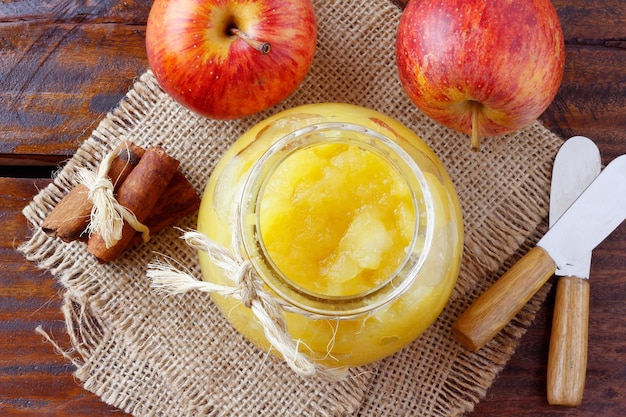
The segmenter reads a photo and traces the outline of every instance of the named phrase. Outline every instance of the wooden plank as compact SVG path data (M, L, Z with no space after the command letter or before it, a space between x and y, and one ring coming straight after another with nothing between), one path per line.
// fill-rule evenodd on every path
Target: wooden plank
M562 25L565 39L567 43L583 42L602 40L610 40L619 39L624 40L624 28L626 24L626 2L619 0L589 0L572 2L571 0L552 0Z
M32 0L23 0L21 1L10 1L0 3L0 22L31 21L39 21L43 23L59 23L75 21L134 23L145 24L153 0L130 0L126 1L114 0L83 1L75 0L54 0L50 1Z
M0 154L27 156L34 165L40 162L36 154L56 155L59 161L72 154L105 115L131 87L134 79L148 68L144 45L145 26L151 2L125 2L115 1L93 2L50 2L41 7L40 1L2 3L0 13L0 42L3 58L0 63L0 137L9 138L0 144ZM564 137L579 133L596 139L622 131L620 140L624 139L623 119L619 111L623 107L626 87L622 28L626 26L626 3L618 0L595 0L576 5L560 0L554 3L563 25L567 44L566 70L563 85L555 101L541 118L547 126ZM588 100L599 91L602 102ZM607 149L611 157L617 153L614 149Z
M61 287L49 273L39 270L31 263L25 261L22 254L16 251L16 247L27 239L30 232L26 220L21 213L23 207L29 203L38 190L46 186L50 180L0 178L0 215L3 231L0 235L0 254L3 269L0 290L0 414L4 416L94 416L114 412L121 417L126 414L103 403L99 398L83 389L73 377L74 367L65 359L39 334L34 329L40 325L53 336L60 346L70 347L61 310Z
M119 1L109 0L96 2L70 1L34 1L4 2L0 4L0 135L0 154L6 160L15 155L30 159L29 163L37 164L43 160L38 155L56 156L58 162L71 154L89 135L106 113L113 108L132 86L133 81L148 68L145 52L145 26L152 1Z
M134 79L147 69L144 43L145 27L125 24L45 24L30 21L25 23L0 24L0 42L10 46L2 48L4 56L0 65L0 134L3 140L0 144L0 154L19 154L71 155L80 144L86 139L97 124L119 101L131 87ZM29 33L28 37L21 36L24 32Z
M576 45L566 47L566 58L563 82L555 99L541 119L548 128L566 138L576 135L587 136L602 144L600 149L606 163L625 151L622 144L626 142L626 118L623 113L626 108L626 49Z

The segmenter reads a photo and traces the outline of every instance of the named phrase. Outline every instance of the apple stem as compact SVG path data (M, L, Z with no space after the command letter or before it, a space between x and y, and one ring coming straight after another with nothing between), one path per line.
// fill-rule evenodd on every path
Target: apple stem
M471 104L472 121L471 142L471 150L475 152L479 151L480 147L479 124L479 120L480 110L481 104L477 102L473 101Z
M230 28L231 33L236 36L240 38L252 47L263 54L268 54L271 49L271 45L267 42L263 42L252 38L237 28L232 27L234 28Z

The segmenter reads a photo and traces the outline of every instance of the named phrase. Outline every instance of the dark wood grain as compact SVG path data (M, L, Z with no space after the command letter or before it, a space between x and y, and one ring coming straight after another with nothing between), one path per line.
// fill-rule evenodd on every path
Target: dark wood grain
M38 269L31 263L25 261L23 255L16 250L17 246L26 240L30 232L26 220L21 213L22 209L49 180L0 178L0 217L3 231L0 235L0 256L2 267L0 282L0 416L90 416L110 414L123 415L118 410L103 403L99 398L83 389L75 380L72 374L74 367L60 355L34 330L41 324L62 346L70 347L61 308L60 286L51 275Z
M0 416L93 416L126 414L102 403L100 399L81 388L72 375L73 367L34 331L40 324L64 346L68 346L61 310L60 287L52 277L25 260L15 249L31 233L20 211L47 182L52 168L70 156L148 67L144 47L146 21L152 1L110 0L89 1L65 0L35 1L0 1L0 219L3 231L0 235L0 263L4 267L0 277ZM582 406L572 409L548 405L546 398L546 372L554 295L552 291L512 357L471 416L570 416L575 417L622 416L626 406L626 230L624 224L594 252L591 279L589 346L587 380ZM597 142L605 163L626 152L626 4L623 0L553 0L563 27L566 43L566 62L563 82L556 99L540 119L552 130L565 138L574 135L585 135ZM404 0L389 0L401 5Z
M626 140L626 119L624 111L626 107L626 41L622 41L625 45L621 48L594 45L590 42L583 44L575 43L566 45L566 62L563 82L554 101L541 118L545 125L553 131L565 138L577 135L587 136L598 142L605 163L624 152ZM626 12L624 10L622 27L626 27Z
M40 2L36 1L6 2L0 3L0 124L0 157L8 160L14 156L25 157L36 163L42 155L44 159L54 156L57 162L71 156L80 143L86 139L102 117L117 104L130 88L135 78L147 69L147 59L145 55L145 24L151 5L150 1L108 1L89 2L65 1Z
M563 29L566 47L566 58L563 82L553 103L541 118L548 128L566 138L575 135L588 136L598 142L605 163L624 152L626 140L626 29L626 2L601 0L553 0Z

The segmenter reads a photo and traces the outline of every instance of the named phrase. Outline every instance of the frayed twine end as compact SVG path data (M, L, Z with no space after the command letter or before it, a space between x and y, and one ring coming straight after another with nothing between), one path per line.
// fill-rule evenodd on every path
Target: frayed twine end
M191 291L200 291L233 297L250 309L262 325L266 339L281 355L289 367L297 374L304 377L316 376L329 381L340 381L348 376L348 368L329 368L315 362L300 351L301 340L295 341L290 335L284 317L284 304L266 291L261 280L256 274L250 263L234 255L231 251L211 240L200 232L188 231L183 237L189 246L207 254L213 263L223 271L225 277L232 282L232 287L195 279L191 274L181 271L170 262L162 260L153 261L148 266L147 275L152 281L153 287L171 294L181 294Z
M88 196L93 205L87 230L89 234L98 233L103 239L107 248L111 248L121 239L124 222L126 222L135 230L142 233L142 238L145 243L150 239L149 228L139 221L133 213L125 207L119 204L114 195L114 186L108 174L111 164L117 153L112 151L102 160L97 172L93 172L86 168L82 168L77 175L79 181L87 187L89 191Z

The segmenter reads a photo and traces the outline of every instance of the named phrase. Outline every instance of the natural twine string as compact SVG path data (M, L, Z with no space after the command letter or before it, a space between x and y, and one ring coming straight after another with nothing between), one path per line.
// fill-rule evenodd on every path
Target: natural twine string
M308 356L299 351L299 346L303 343L293 339L290 335L284 317L284 304L265 290L262 281L255 272L250 262L210 239L205 235L196 231L188 231L181 236L191 248L204 252L235 286L221 285L199 280L162 260L154 261L148 264L147 276L152 279L153 287L163 290L171 294L180 294L193 290L233 297L242 302L245 307L250 308L263 327L266 339L282 356L289 367L299 375L307 377L316 376L333 381L341 380L347 376L347 368L329 368L313 362Z
M87 228L87 233L98 233L103 239L107 248L113 247L122 237L122 231L125 221L135 230L142 233L143 242L149 241L149 228L140 222L132 212L117 201L114 194L114 186L108 174L112 162L117 153L113 151L105 156L95 173L87 168L81 168L77 174L78 180L89 189L88 198L92 203L92 207L89 224ZM127 148L127 153L131 151Z

